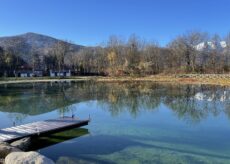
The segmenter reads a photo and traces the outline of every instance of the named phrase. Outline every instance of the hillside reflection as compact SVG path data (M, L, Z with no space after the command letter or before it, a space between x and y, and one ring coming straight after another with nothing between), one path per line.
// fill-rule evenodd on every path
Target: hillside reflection
M92 100L96 100L102 109L110 112L112 116L116 116L124 112L128 112L131 116L136 117L143 111L149 111L160 110L160 106L164 105L171 109L179 118L187 121L198 122L210 115L217 116L224 112L230 119L230 88L228 87L209 86L205 85L198 86L188 85L176 85L149 83L104 83L82 82L77 83L57 83L52 84L48 83L40 84L21 84L0 86L0 111L9 113L9 116L17 120L23 119L28 115L37 115L53 111L58 109L60 115L64 115L65 112L75 110L72 105L81 102L86 102Z

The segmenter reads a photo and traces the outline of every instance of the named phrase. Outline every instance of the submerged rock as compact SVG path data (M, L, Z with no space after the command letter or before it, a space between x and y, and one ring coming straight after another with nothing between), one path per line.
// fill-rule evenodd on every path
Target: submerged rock
M9 154L13 152L21 152L21 150L17 148L12 146L9 144L4 142L0 142L0 158L4 158Z
M5 159L5 164L24 164L22 163L29 164L54 164L54 162L50 159L36 152L30 151L32 152L14 152L9 154Z
M81 159L80 159L68 157L61 157L57 160L56 164L95 164L99 162L95 162Z
M28 150L28 149L31 144L31 139L29 136L28 138L24 138L20 140L14 141L16 142L11 143L11 147L12 146L19 148L19 149L24 151Z

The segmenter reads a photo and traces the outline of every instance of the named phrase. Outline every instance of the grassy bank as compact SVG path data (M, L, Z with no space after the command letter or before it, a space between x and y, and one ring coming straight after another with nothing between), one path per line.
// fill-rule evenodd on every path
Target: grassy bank
M86 81L94 79L93 77L84 77L80 76L78 77L61 78L42 77L38 77L26 78L21 78L17 77L17 78L14 77L0 78L0 84L6 84L23 83L32 83L49 82L56 82L73 81Z
M199 74L180 74L178 75L156 75L152 76L136 77L125 76L121 77L109 77L93 76L95 77L89 76L80 76L65 78L52 78L48 77L36 78L0 78L0 84L24 83L37 82L48 82L75 81L91 81L89 80L100 82L142 82L140 81L147 82L154 82L165 83L186 84L202 84L217 85L230 86L230 74L207 74L203 75Z
M119 78L111 77L106 77L98 78L97 81L112 82L119 81L123 82L128 81L147 81L163 83L167 83L184 84L204 84L217 85L230 86L230 75L218 75L214 74L204 75L196 75L193 74L189 75L157 75L153 76L137 77L117 77Z

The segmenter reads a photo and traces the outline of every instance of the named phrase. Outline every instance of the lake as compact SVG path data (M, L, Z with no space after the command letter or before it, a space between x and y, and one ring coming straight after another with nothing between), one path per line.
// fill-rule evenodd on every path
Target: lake
M11 127L14 123L18 125L31 122L66 116L70 116L74 115L78 118L85 119L90 117L91 121L88 126L59 133L35 139L30 150L35 150L59 163L128 163L132 164L139 163L224 163L230 163L230 88L226 87L202 85L180 85L149 83L105 83L83 82L76 82L74 83L45 83L0 85L0 128Z

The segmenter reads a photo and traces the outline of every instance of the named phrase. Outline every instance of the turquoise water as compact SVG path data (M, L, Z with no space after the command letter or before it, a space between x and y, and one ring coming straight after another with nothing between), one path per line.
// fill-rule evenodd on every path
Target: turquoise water
M198 86L188 85L177 85L149 83L102 83L80 82L78 83L64 83L60 84L56 83L30 84L0 85L0 128L12 126L14 122L18 125L29 122L59 117L64 115L69 117L73 114L77 117L84 119L90 117L92 120L89 125L78 129L74 129L34 140L34 146L29 150L36 150L59 163L129 163L133 164L138 163L230 163L230 87L223 87L202 85Z

